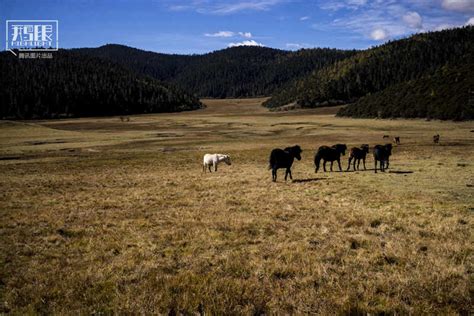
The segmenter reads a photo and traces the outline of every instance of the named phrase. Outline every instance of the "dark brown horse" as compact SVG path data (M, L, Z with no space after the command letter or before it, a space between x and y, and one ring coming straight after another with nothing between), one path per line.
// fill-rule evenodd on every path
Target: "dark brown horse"
M344 144L336 144L331 147L325 146L321 146L316 153L314 160L315 166L315 172L317 173L319 169L320 165L320 160L323 159L323 166L325 173L326 171L325 166L327 161L331 161L331 166L330 170L333 171L333 162L337 160L340 171L342 171L340 160L341 155L345 155L345 151L347 150L347 146Z
M374 158L375 169L374 169L376 174L377 172L377 161L379 161L380 165L380 169L383 173L386 170L384 169L389 167L389 157L391 156L392 152L392 144L387 144L385 145L378 145L374 146L373 154Z
M360 163L361 159L363 162L364 170L366 170L366 166L365 162L367 154L368 152L369 154L369 145L367 144L363 144L360 148L354 147L350 150L347 171L350 169L351 161L353 161L353 166L354 172L356 169L356 160L357 162L357 170L359 170Z
M396 136L395 138L394 136L394 142L398 145L400 145L401 141L400 143L400 137Z
M439 144L440 136L439 134L433 136L433 141L435 144Z
M277 170L281 168L286 169L285 178L286 182L288 174L292 180L291 168L295 157L297 160L301 160L301 155L302 151L300 146L297 145L292 147L288 147L283 150L281 149L273 149L270 156L269 163L269 167L272 171L272 181L276 182L277 178Z

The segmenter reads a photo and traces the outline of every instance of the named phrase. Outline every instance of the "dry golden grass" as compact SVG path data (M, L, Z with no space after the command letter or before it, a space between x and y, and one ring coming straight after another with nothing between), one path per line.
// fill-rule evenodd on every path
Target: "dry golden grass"
M473 213L474 135L472 122L461 123L414 120L358 120L337 118L311 110L283 113L271 113L259 106L261 99L242 100L206 100L208 109L188 113L133 116L130 122L121 122L119 118L97 118L51 121L0 123L0 312L54 314L126 313L291 314L315 313L462 314L473 310ZM390 170L414 173L333 172L314 174L313 157L315 148L323 144L346 143L350 146L381 143L384 134L401 136L402 145L395 147ZM267 160L271 148L302 145L304 158L294 164L293 177L300 182L284 182L281 170L277 184L272 182ZM200 163L203 153L228 152L233 158L232 166L222 165L217 173L203 174ZM436 133L441 133L441 145L433 146L430 138ZM374 168L370 157L367 167Z

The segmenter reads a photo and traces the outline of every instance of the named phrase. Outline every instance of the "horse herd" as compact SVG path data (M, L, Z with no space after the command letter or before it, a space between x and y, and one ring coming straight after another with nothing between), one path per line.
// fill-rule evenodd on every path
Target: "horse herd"
M285 182L288 176L292 179L291 168L295 158L300 161L302 151L301 146L297 145L292 147L288 147L284 149L273 149L270 155L269 163L269 167L272 171L272 180L277 181L277 169L286 169L285 176ZM336 144L332 146L320 146L316 152L314 159L315 169L316 174L319 171L322 159L323 161L323 169L326 173L326 163L331 162L330 169L333 172L333 163L338 162L339 171L342 171L341 160L341 156L344 156L347 150L347 146L344 144ZM379 167L381 171L385 171L385 169L389 167L389 158L392 153L392 144L386 144L384 145L378 145L374 146L373 153L375 167L374 169L377 174L377 162L379 162ZM349 170L352 162L353 168L356 171L356 161L357 163L357 170L359 170L361 160L363 163L364 170L366 170L366 165L365 163L367 155L369 152L369 144L364 144L359 147L354 147L350 150L347 171Z
M298 145L281 149L272 149L269 160L269 167L272 171L272 180L277 181L277 169L285 169L285 182L288 176L292 179L291 167L295 159L301 160L302 148ZM326 163L331 162L330 169L333 172L333 163L338 162L339 171L342 171L341 160L341 156L344 156L347 150L346 144L336 144L332 146L320 146L316 152L314 159L315 169L316 174L320 170L321 160L323 160L323 169L326 173ZM377 163L378 161L380 171L384 172L389 166L389 159L392 154L392 144L388 143L384 145L376 145L373 147L374 167L375 174L377 171ZM353 170L359 170L361 160L366 171L366 159L369 152L369 144L363 144L359 147L354 147L350 149L349 154L348 165L346 171L349 171L352 162ZM211 167L214 167L214 171L217 171L217 166L220 162L224 162L228 165L231 165L231 160L229 155L219 154L205 154L203 160L203 172L207 169L211 172ZM438 134L433 136L433 142L439 145L440 136ZM400 137L394 137L393 139L396 144L400 145ZM384 135L383 139L389 138L389 135Z
M277 181L277 169L286 169L285 174L285 182L288 176L292 179L291 168L295 158L301 161L301 154L303 151L299 145L294 146L281 149L278 148L271 151L269 162L269 167L272 171L272 180ZM340 171L342 171L341 162L341 156L345 155L347 148L346 144L338 144L331 146L322 146L317 149L314 160L316 173L319 171L321 162L323 159L323 168L326 173L326 163L331 162L330 170L333 171L333 164L336 160ZM383 171L389 166L389 160L392 150L392 144L375 145L373 153L375 164L375 172L377 172L377 162L378 160L380 170ZM363 162L364 170L366 170L366 158L369 151L369 144L364 144L359 148L355 147L350 150L347 170L349 170L352 162L354 171L357 163L357 170L359 170L360 162ZM206 154L203 158L203 171L209 170L209 172L212 172L211 166L217 173L217 166L221 161L231 166L231 159L229 155L219 154Z

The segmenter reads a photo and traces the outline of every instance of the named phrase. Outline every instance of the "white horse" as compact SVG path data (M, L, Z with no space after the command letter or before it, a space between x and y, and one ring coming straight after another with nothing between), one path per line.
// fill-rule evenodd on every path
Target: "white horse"
M209 170L209 172L213 172L211 170L211 166L214 166L214 171L217 172L217 166L220 162L224 161L227 165L231 165L231 160L229 155L219 154L205 154L203 158L203 172L205 172L207 167Z

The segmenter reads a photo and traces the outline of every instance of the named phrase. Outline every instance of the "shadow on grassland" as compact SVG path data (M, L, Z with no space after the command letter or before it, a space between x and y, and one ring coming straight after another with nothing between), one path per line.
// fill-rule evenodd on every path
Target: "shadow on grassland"
M325 180L329 178L308 178L306 179L296 179L291 181L294 183L298 183L315 182L321 180Z
M414 171L408 170L387 170L384 172L388 173L397 174L410 174L414 173ZM355 172L374 172L374 169L372 168L368 168L365 170L347 170L343 172L347 172L350 173ZM378 172L382 172L383 174L383 172L379 170L381 169L377 169Z

